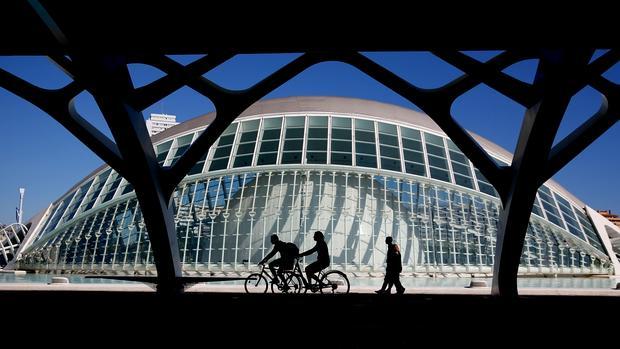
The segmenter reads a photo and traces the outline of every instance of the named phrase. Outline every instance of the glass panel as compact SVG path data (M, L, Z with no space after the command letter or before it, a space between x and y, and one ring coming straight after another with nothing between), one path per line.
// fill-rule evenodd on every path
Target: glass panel
M303 116L296 116L292 117L286 117L285 121L286 123L286 127L289 128L299 127L300 128L304 128L305 122L305 117Z
M376 149L375 144L366 143L356 142L356 153L371 154L375 155L374 154L376 153Z
M325 164L327 161L327 153L325 152L307 152L307 163L312 164Z
M352 165L352 155L349 153L336 153L332 152L331 157L331 162L332 164L343 165Z
M407 138L414 139L420 141L421 141L421 138L420 131L404 127L401 127L401 134L403 138Z
M426 142L437 146L444 147L443 138L429 133L424 133L425 138Z
M358 166L374 168L377 168L376 157L373 155L356 155L356 165Z
M352 150L352 143L349 141L332 141L332 151L343 152L349 152L349 154Z
M378 125L378 129L380 133L383 133L393 135L397 135L397 129L396 125L379 122Z
M260 148L260 152L277 152L279 144L279 141L263 141Z
M327 127L328 125L328 117L326 116L309 116L309 127Z
M283 150L285 151L298 150L302 150L303 146L303 141L301 140L286 140L284 144L284 146Z
M379 141L381 145L387 145L398 146L398 140L396 136L388 135L379 133Z
M265 118L263 121L263 126L265 130L272 129L276 129L278 130L278 132L282 125L282 119L281 117L277 117L275 118Z
M342 139L351 141L352 137L352 135L351 130L341 129L332 129L332 139Z
M410 149L419 151L423 151L422 143L418 141L406 139L403 139L403 147L407 149Z
M251 166L252 162L252 159L253 155L251 154L249 155L237 156L235 159L233 167L237 168L238 167L242 167Z
M431 144L427 144L427 150L428 154L430 154L441 157L445 158L446 157L444 149L440 147Z
M431 167L430 170L431 178L437 179L440 180L447 182L451 182L450 177L448 171L443 170Z
M374 132L362 131L356 131L355 135L356 141L362 141L375 143L375 137Z
M462 175L456 174L455 175L455 180L456 184L473 189L474 188L473 181L470 177L460 176Z
M401 165L400 160L396 160L387 158L381 158L381 168L383 169L395 171L401 171Z
M406 172L411 174L423 176L426 176L426 171L425 166L420 164L408 162L405 162L405 166Z
M374 126L374 122L372 121L360 119L356 119L355 122L355 129L358 130L363 130L372 131L373 135L375 130Z
M382 157L386 157L398 159L400 158L399 149L395 147L393 147L381 145L380 148L380 152Z
M327 150L327 141L325 140L308 140L307 149L310 150ZM350 144L349 142L349 146L350 148Z
M255 142L250 143L240 144L237 150L237 155L251 154L254 152Z
M301 156L302 156L301 152L284 152L282 155L282 164L286 164L301 163Z
M257 165L267 165L276 164L277 158L277 153L269 153L265 154L260 154L258 158Z
M264 130L262 139L265 140L280 140L280 131L282 130L278 129L276 130Z
M211 171L219 170L222 169L226 169L228 162L228 158L224 158L224 159L213 160L209 169Z
M167 155L172 143L172 140L170 140L157 146L157 151L156 149L157 156L157 160L160 165L163 165L164 162L167 156Z
M332 120L332 127L337 128L351 128L351 119L349 118L333 117Z
M309 128L308 131L308 138L316 138L327 139L328 135L327 129L325 128Z

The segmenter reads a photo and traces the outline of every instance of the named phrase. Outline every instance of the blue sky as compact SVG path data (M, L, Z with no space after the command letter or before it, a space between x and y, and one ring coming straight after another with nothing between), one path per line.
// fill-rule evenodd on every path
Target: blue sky
M18 187L26 187L24 218L29 218L57 199L77 182L101 164L101 160L50 117L24 100L0 88L0 113L2 129L0 140L0 223L15 222L15 208L18 202ZM620 127L616 125L555 176L557 181L591 207L610 210L620 214L620 189L616 178L620 168L616 153L620 147ZM343 96L370 99L416 109L412 104L352 67L341 63L327 62L310 68L266 97L270 98L307 95ZM485 137L512 152L515 146L524 111L523 107L485 86L480 85L459 98L452 107L453 116L467 129ZM460 71L428 53L367 53L368 57L383 65L417 86L428 88L438 87L459 76ZM249 87L298 56L298 54L237 56L205 76L222 86L231 89L241 89ZM45 57L0 57L0 67L44 88L59 88L70 82L69 78ZM177 115L178 121L184 121L214 110L212 102L188 88L183 88L145 110L145 119L151 113L165 113ZM601 95L591 88L586 88L573 97L555 142L560 140L599 109ZM91 95L84 93L77 98L77 109L87 119L106 134L111 135ZM130 70L135 86L141 86L164 75L158 69L142 65L131 65ZM524 81L532 81L537 66L537 61L525 61L508 68L504 71ZM620 82L620 65L616 65L603 75L615 83ZM484 61L493 56L496 52L469 52L470 56ZM194 60L197 56L174 56L177 61L186 64Z

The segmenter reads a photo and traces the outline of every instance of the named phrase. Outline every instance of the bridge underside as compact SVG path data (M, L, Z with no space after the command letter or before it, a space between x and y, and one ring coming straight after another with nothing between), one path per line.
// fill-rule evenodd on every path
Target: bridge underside
M533 40L529 49L505 49L516 46L472 38L489 37L475 32L481 28L453 31L435 41L416 35L398 44L385 44L380 35L367 35L363 30L350 38L351 31L333 32L310 25L314 32L302 32L298 40L290 40L291 31L271 41L268 32L283 33L281 21L261 28L262 21L249 32L242 31L230 41L213 34L227 31L231 25L210 27L204 11L193 11L185 6L151 6L147 9L137 5L105 6L101 3L76 3L33 0L28 2L10 3L0 13L11 18L8 24L1 20L0 32L7 33L0 42L0 55L47 55L73 78L73 82L58 90L42 89L0 69L0 86L21 97L48 113L134 186L150 236L161 292L169 294L181 291L182 271L171 205L171 195L178 184L228 125L249 106L311 67L322 62L337 61L352 66L419 107L432 118L473 162L496 189L503 203L497 240L493 294L509 297L517 296L516 278L530 214L537 188L614 124L618 120L617 105L620 88L603 77L603 73L619 61L620 51L612 49L593 60L594 45L609 46L605 43L595 43L576 49L543 49ZM450 107L457 98L480 84L485 84L526 108L513 163L508 166L499 166L451 116ZM166 168L159 167L145 126L142 110L186 85L214 102L218 117L173 166ZM360 53L366 51L409 51L427 50L465 73L447 86L432 90L418 88ZM244 53L278 53L299 52L301 56L246 90L232 91L222 88L202 76L236 55ZM554 146L555 136L572 96L587 86L596 89L603 97L600 110L568 136ZM72 100L84 90L93 95L113 135L113 141L97 130L74 110ZM136 63L150 65L164 72L165 76L143 87L134 88L126 65ZM505 68L530 58L540 61L534 82L529 84L504 74ZM459 51L468 49L501 50L500 54L485 62L480 62ZM169 54L208 54L185 67L168 58Z

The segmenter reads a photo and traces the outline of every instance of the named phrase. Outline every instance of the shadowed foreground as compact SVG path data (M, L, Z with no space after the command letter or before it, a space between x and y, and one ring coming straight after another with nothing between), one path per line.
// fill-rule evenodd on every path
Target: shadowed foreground
M180 343L192 342L202 348L245 347L309 347L333 348L386 347L386 340L403 348L418 347L422 344L442 347L447 344L466 345L489 345L499 336L516 343L570 343L574 340L588 342L604 341L616 322L606 314L619 314L620 297L558 296L522 296L510 302L489 296L459 295L425 295L381 296L365 294L352 294L344 296L216 293L188 293L172 298L144 292L80 292L0 291L7 326L34 334L29 339L43 342L90 343L117 345L127 343L159 345L163 341L173 341L173 347Z

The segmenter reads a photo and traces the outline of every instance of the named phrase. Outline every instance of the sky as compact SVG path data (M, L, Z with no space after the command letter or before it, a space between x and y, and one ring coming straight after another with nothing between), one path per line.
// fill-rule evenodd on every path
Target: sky
M19 197L18 187L26 188L24 203L24 221L46 208L75 184L104 162L47 114L0 87L0 223L8 224L16 221L15 212ZM620 126L616 124L556 175L554 179L589 206L598 209L608 209L620 214L620 188L617 181L620 165L617 158L620 147ZM419 110L416 106L354 68L343 63L327 62L313 66L268 95L265 99L293 96L337 96L369 99ZM525 108L482 84L456 99L452 107L453 117L465 128L490 140L511 152L514 151ZM399 53L364 53L363 54L421 88L437 88L460 76L462 72L429 53L421 52ZM204 76L228 89L246 89L296 58L300 54L262 54L236 56ZM0 56L0 67L42 88L55 89L67 84L72 80L45 57ZM145 119L152 113L175 114L180 122L214 111L213 104L205 97L185 87L144 110ZM573 96L555 140L556 144L598 110L601 102L601 95L589 86ZM85 92L76 98L76 107L83 117L111 138L109 130L91 95ZM165 75L161 71L150 66L136 64L128 66L136 88ZM538 62L531 60L518 63L504 70L509 75L527 82L532 82ZM602 75L615 83L620 83L620 63ZM497 52L465 52L482 62L492 58ZM188 64L200 56L170 56L182 64ZM597 50L595 57L605 52Z

